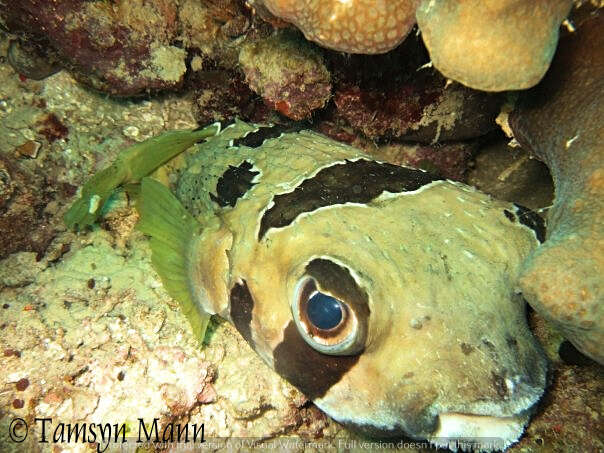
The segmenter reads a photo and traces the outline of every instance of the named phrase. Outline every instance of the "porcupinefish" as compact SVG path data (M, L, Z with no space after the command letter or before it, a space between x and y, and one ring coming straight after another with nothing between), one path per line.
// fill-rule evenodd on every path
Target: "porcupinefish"
M517 441L546 384L546 359L527 326L524 302L516 284L520 264L537 247L541 233L535 216L515 204L497 201L465 184L440 179L424 171L377 161L361 151L306 129L278 134L274 130L237 121L220 131L218 124L193 131L172 131L127 150L112 167L93 177L65 218L70 227L93 222L112 189L120 183L141 181L139 228L151 237L152 262L170 295L179 301L197 336L202 337L210 314L229 320L261 358L335 420L369 435L379 437L408 436L447 446L452 439L499 439L498 449ZM199 141L178 181L174 196L166 186L144 175Z

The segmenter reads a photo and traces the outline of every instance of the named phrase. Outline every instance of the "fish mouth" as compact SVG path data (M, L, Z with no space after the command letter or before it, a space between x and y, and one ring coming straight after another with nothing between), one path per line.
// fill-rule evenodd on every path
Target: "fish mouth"
M532 411L527 410L517 415L505 417L497 416L469 414L452 412L441 413L438 417L438 428L432 435L428 436L428 440L435 445L455 451L501 451L517 441L521 437L528 422Z
M511 398L504 401L486 401L470 404L463 408L457 407L442 408L437 414L437 428L427 437L430 442L439 447L444 447L454 451L502 451L520 439L544 391L544 386L536 386L520 385L521 379L515 379L516 385L514 394L515 398Z

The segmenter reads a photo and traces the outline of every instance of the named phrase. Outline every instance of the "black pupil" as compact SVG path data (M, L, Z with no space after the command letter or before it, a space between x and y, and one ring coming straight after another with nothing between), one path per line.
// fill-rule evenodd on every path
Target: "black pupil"
M335 298L320 292L316 292L308 301L307 306L307 316L314 326L320 329L327 330L334 328L340 323L343 317L341 302Z

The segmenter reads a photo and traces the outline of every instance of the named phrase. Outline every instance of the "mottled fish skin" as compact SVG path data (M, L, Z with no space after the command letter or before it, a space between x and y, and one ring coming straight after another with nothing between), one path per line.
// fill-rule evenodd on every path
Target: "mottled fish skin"
M497 201L466 185L433 178L420 170L395 168L376 162L359 150L306 130L266 140L260 147L232 146L234 141L258 128L238 121L199 146L180 178L176 195L205 228L191 246L196 254L190 266L191 291L206 311L229 319L264 361L303 392L332 418L372 435L424 437L443 444L441 436L502 437L501 447L516 441L546 385L546 359L527 327L524 302L515 284L522 261L539 245L534 231L521 222L522 210L510 203ZM338 336L309 330L303 311L306 284L335 297L347 306L341 348ZM313 178L321 177L330 193L313 188ZM347 180L337 182L332 175L347 174ZM325 354L312 346L329 344ZM279 213L267 220L270 209Z

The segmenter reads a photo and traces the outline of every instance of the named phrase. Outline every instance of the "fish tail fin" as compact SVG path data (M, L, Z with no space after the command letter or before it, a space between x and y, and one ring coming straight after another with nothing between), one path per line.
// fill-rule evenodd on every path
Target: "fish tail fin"
M151 237L152 263L169 295L177 301L191 325L195 337L202 343L210 316L193 298L189 277L189 267L188 263L191 247L191 239L202 231L201 225L180 203L167 187L148 177L142 178L140 197L138 201L138 208L141 218L136 228Z

